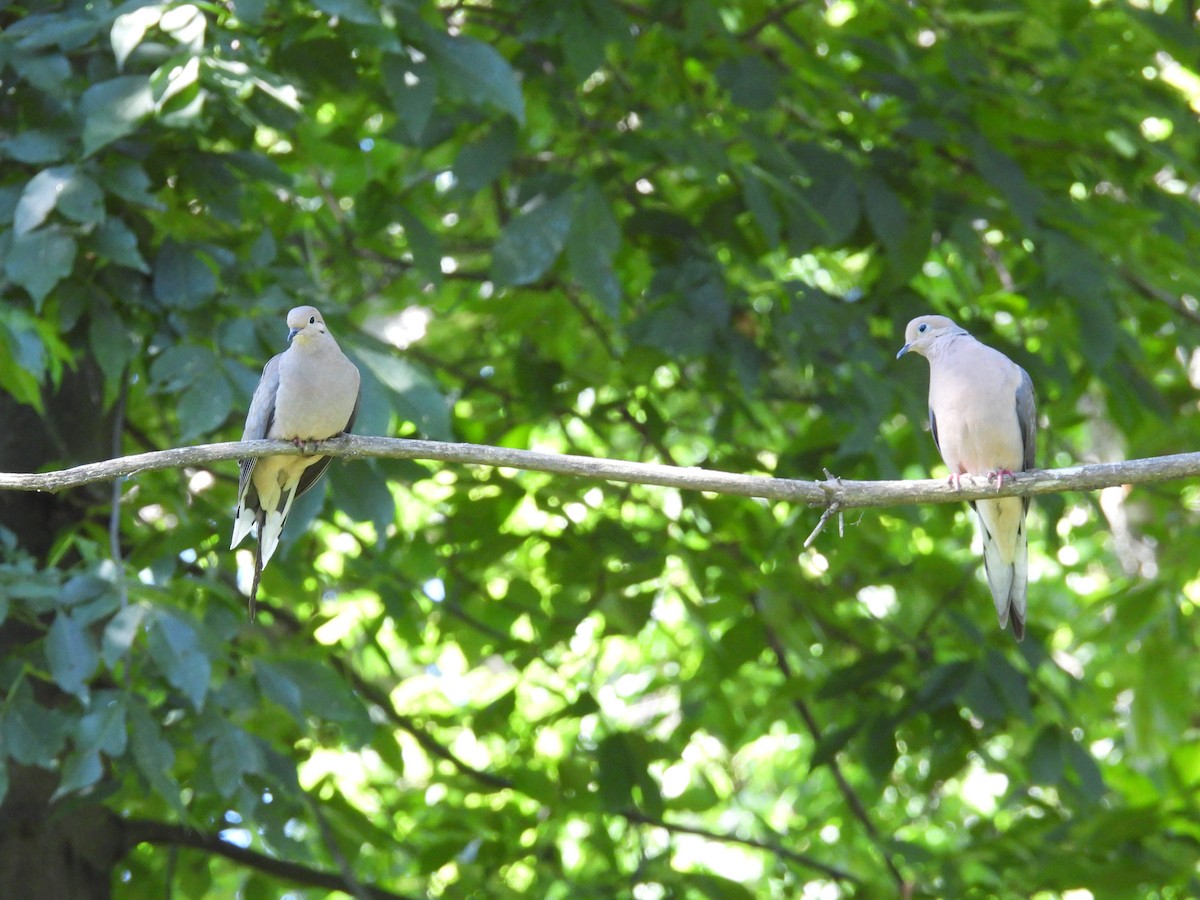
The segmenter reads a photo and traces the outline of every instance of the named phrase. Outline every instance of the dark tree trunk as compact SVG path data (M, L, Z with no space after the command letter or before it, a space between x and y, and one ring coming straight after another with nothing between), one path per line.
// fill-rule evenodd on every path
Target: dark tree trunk
M112 871L124 852L122 821L101 804L78 798L50 801L60 778L58 769L23 766L7 760L9 787L0 809L0 898L31 900L102 900L111 896ZM52 394L46 392L44 417L0 391L0 471L21 472L106 458L111 442L111 415L103 410L100 376L97 367L86 358L76 370L66 372L61 387ZM61 529L92 515L103 515L108 499L107 485L93 485L90 490L58 493L0 492L0 524L15 533L20 547L44 562ZM23 653L23 646L44 636L43 630L11 618L0 626L0 656ZM38 702L48 707L69 701L51 686L37 684Z
M55 803L49 802L58 781L58 774L44 769L18 766L9 762L10 788L0 811L0 897L27 900L106 900L111 897L112 869L124 853L121 821L103 805L65 800Z

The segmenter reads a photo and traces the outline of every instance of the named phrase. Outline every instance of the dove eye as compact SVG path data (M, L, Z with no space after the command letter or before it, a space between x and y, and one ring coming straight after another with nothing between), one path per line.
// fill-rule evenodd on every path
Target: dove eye
M928 327L926 323L923 323L918 326L918 332L922 333L926 331Z
M315 316L311 316L309 322L309 324L315 324L316 321Z

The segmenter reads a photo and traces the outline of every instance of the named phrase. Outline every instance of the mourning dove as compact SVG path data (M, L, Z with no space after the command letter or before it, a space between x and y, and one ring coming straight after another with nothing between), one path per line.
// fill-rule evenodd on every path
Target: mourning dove
M983 344L945 316L922 316L909 322L898 358L911 350L927 358L930 366L929 412L933 437L956 488L961 474L985 474L996 479L998 490L1005 475L1033 468L1036 445L1036 409L1032 382L1025 370L998 351ZM1001 628L1011 621L1014 637L1020 642L1025 634L1027 573L1027 538L1025 521L1030 501L1027 496L973 501L982 529L985 569Z
M279 439L306 446L350 431L357 413L361 374L336 343L318 310L308 305L292 309L287 317L289 348L268 360L250 404L242 440ZM257 591L262 570L277 548L280 534L294 500L314 485L326 469L331 458L319 456L274 456L240 460L239 492L231 548L236 547L255 524L259 527L249 611L254 614Z

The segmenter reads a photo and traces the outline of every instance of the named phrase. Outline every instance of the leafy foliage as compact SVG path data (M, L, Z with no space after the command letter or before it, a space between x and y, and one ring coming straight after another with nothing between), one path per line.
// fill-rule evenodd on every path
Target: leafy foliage
M39 466L85 458L85 435L111 423L125 452L235 436L263 360L282 347L282 315L299 302L320 305L365 378L358 429L798 477L917 477L937 467L924 427L924 367L893 359L906 319L926 310L951 315L1032 373L1044 419L1043 466L1194 448L1200 297L1196 32L1185 5L701 1L460 3L30 3L0 7L0 388L61 438ZM297 509L263 583L267 610L249 622L226 543L234 485L231 471L146 475L122 487L113 552L106 493L55 526L39 559L29 522L6 521L0 570L0 759L57 772L56 801L102 804L124 823L171 822L263 855L243 860L141 844L113 869L123 897L277 895L287 886L275 859L404 895L716 897L883 894L1024 896L1083 888L1096 896L1190 896L1199 892L1196 493L1190 486L1044 499L1034 513L1030 635L1020 647L995 628L966 509L869 511L803 549L815 512L749 500L495 471L378 461L340 465ZM56 419L73 378L96 386L90 419Z

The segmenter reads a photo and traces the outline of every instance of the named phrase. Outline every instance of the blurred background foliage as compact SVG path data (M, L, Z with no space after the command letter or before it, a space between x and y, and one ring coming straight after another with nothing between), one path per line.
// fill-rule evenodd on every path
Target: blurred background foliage
M909 317L946 313L1024 365L1038 389L1043 467L1194 450L1200 433L1199 41L1191 3L585 0L48 3L0 1L0 469L23 471L237 436L261 364L284 346L286 309L315 303L365 375L360 433L428 437L800 478L918 478L942 471L925 425L926 366L894 357ZM0 496L0 895L62 897L327 896L483 897L1196 896L1200 891L1198 491L1181 483L1042 498L1033 512L1029 636L1022 646L997 629L965 505L858 511L803 550L818 513L754 500L425 463L340 462L295 511L251 622L243 598L249 556L228 551L235 467L155 473L67 494Z

